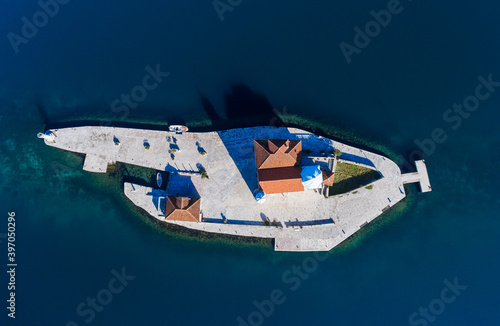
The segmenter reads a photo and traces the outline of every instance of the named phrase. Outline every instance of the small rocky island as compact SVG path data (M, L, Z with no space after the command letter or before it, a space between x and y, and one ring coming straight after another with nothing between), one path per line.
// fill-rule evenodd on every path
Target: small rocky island
M165 185L153 187L124 182L124 193L134 203L158 220L201 231L249 237L273 238L276 251L329 251L407 196L403 184L418 182L423 192L431 191L425 161L416 161L417 172L402 174L398 166L388 158L295 128L256 127L207 132L158 131L139 129L91 126L49 130L40 136L50 146L86 155L83 170L105 174L109 165L119 162L155 169L169 175Z

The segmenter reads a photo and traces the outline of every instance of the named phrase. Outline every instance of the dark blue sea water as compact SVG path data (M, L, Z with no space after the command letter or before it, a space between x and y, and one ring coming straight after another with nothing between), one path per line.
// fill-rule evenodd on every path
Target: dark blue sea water
M500 4L494 0L392 1L231 1L221 0L222 22L211 0L195 1L72 1L60 6L46 22L37 1L3 1L1 14L0 69L0 187L1 325L239 325L238 317L250 325L496 325L500 324L499 155L500 82ZM403 166L419 141L433 137L440 143L425 141L425 154L433 191L423 194L408 186L409 197L356 236L323 257L307 253L275 253L268 242L249 243L231 239L218 240L173 230L161 230L123 198L116 178L82 172L81 158L44 146L35 134L48 126L67 121L102 120L167 123L171 121L202 122L208 119L206 109L211 107L223 120L244 104L230 100L238 88L257 95L277 112L298 115L298 121L318 121L340 135L353 131L347 139L383 151ZM8 318L7 228L8 212L16 212L16 319ZM134 107L112 106L113 101L142 83L148 67L170 73ZM394 12L379 32L373 23L370 40L358 38L360 45L348 63L340 47L341 41L355 46L355 27L363 28L374 19L370 12L389 8ZM23 25L35 17L39 26L36 33ZM487 88L477 77L494 80ZM470 110L453 106L465 102ZM90 308L94 297L98 297L95 308Z

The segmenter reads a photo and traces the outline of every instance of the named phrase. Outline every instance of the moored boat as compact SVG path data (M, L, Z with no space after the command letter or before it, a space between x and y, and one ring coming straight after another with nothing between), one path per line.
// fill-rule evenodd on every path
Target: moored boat
M161 187L162 183L162 177L160 172L158 172L157 175L157 183L158 187Z
M169 127L169 131L179 133L177 134L181 134L183 132L187 132L189 130L188 127L181 125L172 125L170 126Z
M37 133L37 137L41 139L45 139L49 141L54 142L56 136L52 130L48 130L44 133L40 133L42 132Z

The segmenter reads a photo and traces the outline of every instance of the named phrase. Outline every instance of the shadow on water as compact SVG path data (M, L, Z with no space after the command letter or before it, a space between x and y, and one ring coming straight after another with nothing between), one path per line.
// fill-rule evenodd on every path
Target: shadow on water
M47 111L44 105L43 106L43 102L38 96L35 100L35 105L38 112L42 120L44 127L44 129L49 129L50 121L48 116Z
M273 111L273 107L266 96L257 93L253 91L246 85L242 83L231 85L231 91L225 95L226 114L228 119L238 121L242 124L246 124L243 119L250 119L253 121L247 121L251 124L245 126L250 126L261 119L261 125L269 125L271 121L274 121L276 127L282 126L285 124L276 115Z
M224 95L225 101L225 106L224 110L226 119L222 119L215 109L209 99L200 93L200 99L203 109L212 122L211 126L195 128L192 131L218 131L226 129L259 126L271 126L280 127L285 125L279 116L274 112L273 107L265 95L254 92L250 87L242 83L235 83L231 85L230 91Z
M204 110L207 115L214 125L215 124L219 124L222 120L215 108L208 98L203 95L200 91L198 91L203 110Z

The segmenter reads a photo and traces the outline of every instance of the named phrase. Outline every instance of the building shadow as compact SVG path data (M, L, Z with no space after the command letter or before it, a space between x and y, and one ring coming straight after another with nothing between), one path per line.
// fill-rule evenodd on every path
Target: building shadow
M263 226L266 224L263 222L257 221L237 220L231 220L223 218L203 218L203 222L212 223L226 224L241 225L248 225Z
M365 157L359 156L352 154L346 153L342 153L339 158L343 160L361 164L366 165L366 166L375 168L375 166L373 162L367 158Z
M153 204L158 211L161 207L164 207L165 201L165 197L167 194L165 190L155 189L153 189L145 195L150 196L151 196Z
M221 120L222 120L215 108L208 98L205 96L198 90L199 95L201 104L203 109L207 115L214 125L220 124Z
M236 83L231 85L231 91L225 94L225 108L227 118L239 127L264 126L268 126L281 127L285 125L281 119L277 115L273 109L273 107L268 99L265 95L257 93L250 89L250 87L242 83Z
M192 181L191 176L176 174L178 173L171 173L168 185L166 192L168 196L184 197L195 198L199 198L200 196L195 186Z
M335 183L329 188L330 196L347 193L360 188L366 186L375 181L381 179L381 175L377 171L373 170L361 175L353 176Z
M297 221L299 220L293 221L285 222L286 227L305 226L319 225L328 224L335 224L332 218L328 218L328 219L317 220L305 221Z

